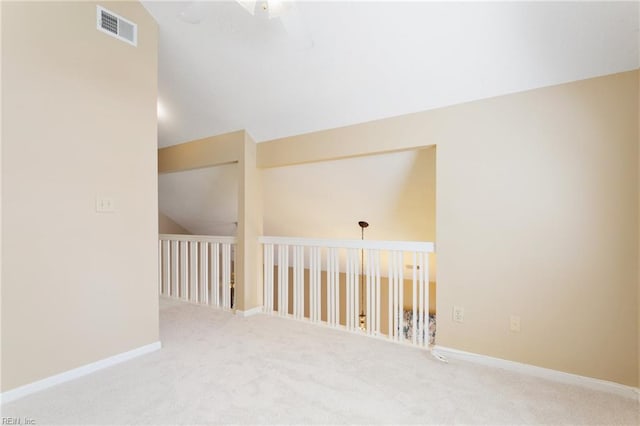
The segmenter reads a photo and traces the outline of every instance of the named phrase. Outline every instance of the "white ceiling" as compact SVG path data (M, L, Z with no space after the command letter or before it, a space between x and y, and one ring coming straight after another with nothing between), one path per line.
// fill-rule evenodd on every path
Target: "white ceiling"
M145 6L159 23L159 97L166 113L159 124L159 146L165 146L245 128L259 142L277 138L414 112L477 99L638 68L638 2L497 2L493 3L419 2L296 2L284 17L269 20L250 15L236 2L165 2L143 1ZM201 22L190 24L178 16L186 11L188 20Z

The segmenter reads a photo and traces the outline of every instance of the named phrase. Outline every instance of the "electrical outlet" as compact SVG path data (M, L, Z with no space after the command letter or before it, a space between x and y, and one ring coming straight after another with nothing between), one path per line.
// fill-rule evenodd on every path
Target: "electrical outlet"
M453 309L453 320L456 322L462 323L464 320L464 307L454 306Z
M511 315L510 318L510 331L515 332L520 332L520 317L515 315Z

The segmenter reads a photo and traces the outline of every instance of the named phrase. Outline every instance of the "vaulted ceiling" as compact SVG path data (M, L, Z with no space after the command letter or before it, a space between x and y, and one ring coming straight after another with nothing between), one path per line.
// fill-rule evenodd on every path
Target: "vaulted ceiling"
M278 4L280 16L272 19L250 14L237 1L191 2L167 2L143 1L159 25L159 97L165 112L159 125L159 145L165 146L245 128L257 142L424 110L462 102L638 68L638 2L469 2L315 2L301 1Z
M259 1L252 15L237 0L205 2L142 2L159 24L159 101L163 111L159 118L159 147L242 129L247 130L257 142L436 108L459 103L639 68L639 2L361 2L357 1L268 3L272 11L278 6L278 16L268 20ZM265 233L288 234L294 223L298 230L317 231L316 237L331 232L347 236L358 219L384 222L386 205L409 181L401 179L394 185L379 185L375 197L369 196L356 206L358 179L370 182L380 181L379 168L371 165L383 160L385 173L398 178L409 175L412 156L395 155L385 159L355 160L319 166L264 171L265 188L278 196L265 199ZM221 168L160 176L160 209L192 232L203 234L232 234L236 211L235 186L238 182L232 165ZM345 200L339 213L319 210L327 205L322 194L329 176L341 185L334 186L332 198ZM389 230L380 238L410 238L401 230ZM312 182L316 192L286 182ZM317 211L312 221L306 213L310 206ZM294 206L282 212L273 206Z

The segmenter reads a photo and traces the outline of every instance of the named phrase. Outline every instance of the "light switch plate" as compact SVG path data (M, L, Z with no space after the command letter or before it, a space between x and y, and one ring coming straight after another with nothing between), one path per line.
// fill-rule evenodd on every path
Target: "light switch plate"
M510 331L515 332L520 332L520 317L516 315L511 315L510 318Z
M110 213L115 211L115 207L113 198L109 197L105 197L100 196L96 197L96 212L103 213Z

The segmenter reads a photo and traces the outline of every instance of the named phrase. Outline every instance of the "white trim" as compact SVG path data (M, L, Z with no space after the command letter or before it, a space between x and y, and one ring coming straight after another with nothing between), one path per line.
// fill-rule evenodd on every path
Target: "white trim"
M168 301L175 301L186 304L218 310L225 312L234 312L234 310L230 308L221 306L217 306L213 304L202 303L188 300L177 297L165 295L163 294L159 294L159 298L164 299ZM262 309L262 307L259 308Z
M200 235L166 234L159 234L159 240L166 241L170 241L174 240L179 241L197 241L217 243L230 244L236 244L237 238L233 236L220 236Z
M296 246L335 248L376 249L404 251L427 252L434 252L435 248L435 244L431 242L405 241L384 241L362 240L345 240L323 239L314 239L291 237L282 237L264 236L259 238L259 242L265 244L280 244Z
M566 384L575 385L595 390L617 395L631 399L640 400L640 391L638 388L599 379L568 373L560 371L536 366L468 352L440 346L435 346L433 350L435 355L443 355L454 359L463 360L528 375L542 378Z
M161 342L158 341L153 343L125 352L58 374L54 375L38 381L15 388L0 394L0 404L10 402L31 394L74 379L93 373L97 371L135 358L155 351L161 349Z
M243 317L247 317L259 314L263 312L263 308L262 306L259 306L252 308L245 311L237 310L236 309L235 314Z

